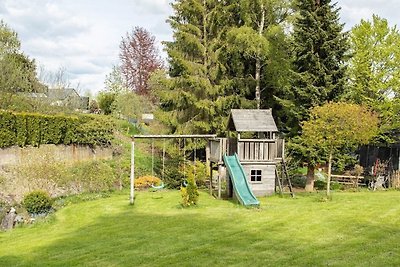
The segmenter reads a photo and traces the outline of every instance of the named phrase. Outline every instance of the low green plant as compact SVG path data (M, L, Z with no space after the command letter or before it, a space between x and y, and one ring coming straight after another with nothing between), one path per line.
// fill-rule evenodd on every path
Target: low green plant
M74 192L70 193L92 192L96 192L107 191L111 190L114 186L116 179L114 171L111 167L108 161L96 160L98 161L90 161L78 164L71 167L71 171L72 175L71 179L68 183L70 188L74 188Z
M325 181L320 180L316 180L315 182L314 180L314 188L318 190L325 190L327 185Z
M149 176L143 176L136 178L134 184L136 189L147 189L151 187L151 185L157 186L161 184L161 180L157 177L151 176L147 175Z
M193 173L189 173L188 176L186 188L185 186L181 186L181 190L182 204L185 207L196 205L198 201L199 195L198 188L195 180L195 176Z
M25 196L23 200L23 205L30 214L36 214L45 213L50 211L52 207L53 201L47 192L40 190L36 190L31 192L26 195Z
M306 185L306 177L302 175L296 175L291 178L291 183L293 187L300 188L304 188Z
M332 190L342 190L343 188L343 186L339 183L334 181L332 182L331 182L330 186Z

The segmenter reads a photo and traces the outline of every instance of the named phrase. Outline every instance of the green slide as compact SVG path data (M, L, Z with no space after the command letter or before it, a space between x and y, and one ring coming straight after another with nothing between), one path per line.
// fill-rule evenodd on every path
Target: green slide
M258 206L260 203L254 195L252 191L248 182L242 166L239 161L237 154L235 152L235 155L231 156L224 155L224 161L232 181L233 186L236 195L241 204L245 206Z

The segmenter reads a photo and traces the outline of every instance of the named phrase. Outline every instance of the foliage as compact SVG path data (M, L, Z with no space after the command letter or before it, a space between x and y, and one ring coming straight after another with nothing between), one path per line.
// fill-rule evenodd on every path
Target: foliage
M41 190L37 190L29 193L24 197L23 204L27 211L31 214L37 214L44 213L50 211L52 207L53 201L47 192Z
M155 37L150 34L152 33L141 27L135 27L131 33L127 33L125 38L122 39L120 46L120 55L121 65L120 70L124 79L124 82L129 89L133 92L135 92L140 95L150 95L150 90L148 82L151 73L163 67L163 63L155 45Z
M117 94L123 93L127 91L128 91L128 89L124 84L123 78L121 72L121 67L119 66L114 65L111 72L106 76L105 85L106 91Z
M247 87L251 93L257 108L263 107L274 108L277 104L274 96L282 94L283 88L288 86L288 76L290 67L289 58L290 52L287 37L284 32L285 22L289 14L289 1L263 0L258 0L254 1L239 1L236 5L238 15L227 34L224 46L226 53L221 51L222 55L220 58L227 70L228 80L234 81L240 79L247 79L246 83L240 84L241 87Z
M182 205L185 207L196 205L198 201L199 195L194 173L188 173L187 177L187 184L186 186L182 185L181 188Z
M326 181L320 180L316 180L314 183L314 187L318 190L326 190L327 187L325 186L327 185Z
M0 20L0 70L1 68L0 77L0 109L7 109L13 103L13 99L18 93L41 92L44 90L44 86L39 82L36 76L36 64L34 60L29 59L29 57L20 52L21 45L16 32L10 28L8 26L3 20Z
M9 167L7 171L3 173L4 181L0 185L0 191L6 195L12 195L15 202L20 202L23 196L28 192L36 190L42 190L47 192L53 197L63 196L77 194L85 192L98 192L109 191L115 189L119 186L116 174L117 172L113 165L114 161L110 160L94 160L79 162L71 162L58 160L55 155L59 150L52 150L56 147L42 147L39 151L31 150L29 153L24 151L24 162L13 167ZM123 180L122 186L129 185L128 181Z
M157 177L151 176L142 176L135 179L135 181L134 186L135 184L135 188L140 189L145 189L150 188L153 184L153 186L157 186L161 184L161 180Z
M359 165L360 164L355 164L353 170L352 169L352 174L357 177L361 176L364 172L364 170L363 166Z
M322 147L326 147L328 153L333 152L343 147L365 144L369 142L378 132L378 116L362 106L341 102L336 103L329 103L322 106L315 107L311 109L310 120L303 122L303 138L308 141L309 144L315 144Z
M296 175L293 177L291 177L291 183L293 187L298 188L304 188L306 184L306 177L301 175Z
M307 0L303 1L296 1L296 7L295 9L298 13L294 24L292 49L293 47L293 68L292 87L281 103L285 106L286 114L286 127L292 136L297 136L301 130L301 126L300 122L308 119L310 108L321 105L329 101L334 101L339 100L344 91L346 77L345 76L347 55L348 51L347 34L343 32L343 25L339 21L339 10L335 4L331 4L331 0Z
M145 97L137 94L133 92L122 92L117 95L116 96L112 106L113 114L123 118L128 118L141 119L142 113L147 112L151 112L152 106L151 102Z
M97 101L93 99L93 100L90 101L89 105L89 109L90 113L99 113L99 108L100 108L98 103Z
M2 20L0 20L0 57L1 59L3 55L7 54L11 54L16 52L20 50L21 44L18 38L18 34L12 29Z
M88 145L97 146L95 145L105 146L110 144L113 138L113 123L106 118L83 115L78 117L74 116L60 115L47 115L32 113L16 113L4 111L0 111L0 148L16 145L23 147L28 145L37 146L41 144L71 144Z
M184 178L183 172L181 166L182 168L182 158L178 156L169 154L169 155L165 162L165 168L164 179L163 177L164 182L168 187L169 188L178 189L181 184L181 182Z
M230 108L244 106L247 101L244 96L247 89L239 86L232 81L223 81L225 74L225 68L219 58L224 50L222 40L230 26L234 24L235 4L216 1L191 0L187 1L180 0L173 3L174 14L168 20L174 32L173 41L165 43L170 67L168 74L158 72L152 79L152 84L160 101L161 107L165 113L163 120L173 133L220 133L225 131L226 118L229 112Z
M180 0L173 3L174 14L168 20L174 32L173 41L165 43L170 67L168 73L159 72L154 74L151 79L153 87L160 101L161 107L165 114L161 117L163 122L175 133L210 133L225 134L227 117L232 108L276 107L277 103L275 96L280 94L282 87L288 87L289 55L289 48L283 25L288 13L288 1L263 0L251 1L210 1L194 0L186 1Z
M310 120L303 122L303 130L302 139L311 146L316 147L320 147L325 149L325 156L328 160L329 165L327 187L327 195L329 195L332 157L335 154L340 154L342 148L352 148L362 144L366 144L374 137L378 134L378 116L367 109L359 105L340 102L338 103L329 103L322 106L318 106L311 109Z
M112 190L115 186L116 179L114 171L109 162L105 161L96 160L94 161L90 161L79 164L72 167L68 170L72 174L69 180L65 180L64 182L73 193L90 192L99 192Z
M390 27L388 21L374 14L371 20L363 20L357 25L352 28L350 38L352 58L349 63L348 73L350 80L350 86L348 91L346 97L356 103L365 105L370 107L380 114L382 134L381 139L391 142L396 138L391 132L399 128L399 123L398 112L400 109L399 97L400 79L400 66L398 63L400 59L400 34L396 26Z
M111 92L100 92L97 98L98 104L103 114L108 115L112 113L114 109L114 104L113 106L116 96L116 94Z

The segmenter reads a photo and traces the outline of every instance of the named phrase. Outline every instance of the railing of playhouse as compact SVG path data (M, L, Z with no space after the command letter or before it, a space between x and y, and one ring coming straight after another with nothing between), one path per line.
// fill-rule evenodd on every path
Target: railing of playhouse
M234 140L231 140L231 144L236 144L228 147L228 143L226 138L220 138L210 141L210 159L215 162L221 162L223 154L225 153L229 154L238 153L239 159L241 161L274 161L283 157L284 153L284 139L239 139L238 141L232 142Z
M238 155L240 161L274 161L278 158L282 158L283 146L282 148L283 143L282 141L273 139L240 139L238 142Z

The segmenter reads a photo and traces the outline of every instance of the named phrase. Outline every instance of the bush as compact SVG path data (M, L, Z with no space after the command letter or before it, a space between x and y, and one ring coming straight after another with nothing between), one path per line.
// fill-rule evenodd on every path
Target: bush
M100 145L109 145L113 138L113 131L114 125L112 121L107 118L96 116L83 115L77 116L55 115L48 115L32 113L17 113L4 111L0 111L0 148L8 147L16 145L23 147L28 145L35 146L39 146L42 144L70 144L89 145L93 146Z
M314 181L314 187L318 190L326 190L327 186L326 182L321 180L318 180Z
M297 175L291 178L291 180L292 186L298 188L305 188L306 184L306 177L301 175Z
M70 181L66 181L68 186L72 192L70 193L95 192L108 191L112 189L115 184L116 180L115 174L108 161L95 160L97 161L89 161L74 165L71 170L72 176Z
M196 184L195 177L193 173L189 173L188 176L187 183L187 187L181 186L181 190L182 204L185 208L186 207L197 204L199 195L198 188Z
M143 176L136 178L134 184L136 189L146 189L150 187L152 185L156 186L161 184L161 180L159 178L152 176Z
M29 213L33 214L37 214L49 212L51 210L53 202L48 193L44 191L40 190L36 190L29 193L25 196L23 201L23 205Z
M167 184L168 188L175 189L179 189L179 187L183 178L184 178L183 174L184 173L180 170L183 169L181 165L181 161L177 155L176 157L172 157L168 159L166 159L165 166L165 171L163 179L166 184Z
M332 190L339 190L343 189L342 185L340 183L336 182L331 182L330 187Z

